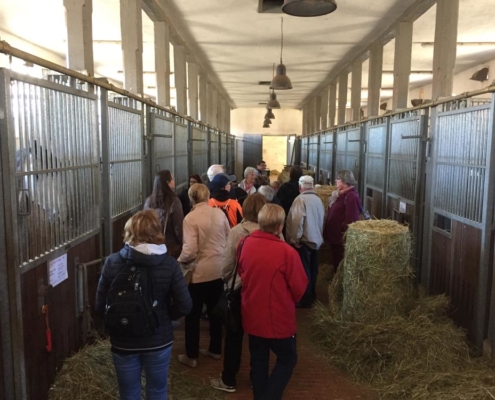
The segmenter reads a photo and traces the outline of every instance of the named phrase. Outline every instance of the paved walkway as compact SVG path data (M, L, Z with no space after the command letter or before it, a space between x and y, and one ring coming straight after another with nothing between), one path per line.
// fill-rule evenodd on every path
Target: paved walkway
M372 400L376 398L371 391L349 380L343 373L332 367L328 363L315 346L310 337L310 310L304 309L297 309L298 333L298 362L290 382L284 393L284 400L318 400L322 399L329 400ZM252 392L250 388L249 373L249 356L248 343L246 334L244 341L242 365L237 378L237 391L233 394L225 394L225 398L231 400L243 400L252 399ZM209 378L218 377L222 370L223 362L200 356L197 367L193 369L178 364L180 370L200 378L205 382L209 382ZM173 353L175 360L178 354L184 353L184 328L182 324L176 331ZM201 348L207 348L208 342L208 322L201 322ZM322 284L318 289L318 296L320 300L326 302L327 290ZM271 362L274 365L274 357L272 353Z

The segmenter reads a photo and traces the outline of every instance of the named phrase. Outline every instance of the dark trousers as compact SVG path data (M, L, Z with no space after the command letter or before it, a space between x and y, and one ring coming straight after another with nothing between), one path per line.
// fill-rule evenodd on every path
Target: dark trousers
M345 249L346 248L342 245L338 244L331 244L330 246L331 248L332 264L334 268L335 273L339 267L340 264L344 257Z
M316 299L316 284L318 272L318 251L310 248L310 247L304 244L300 248L296 249L298 252L307 276L308 280L308 285L305 293L299 303L300 306L307 306L312 304Z
M226 334L224 350L224 368L222 374L222 381L228 386L236 386L236 375L239 371L241 362L242 350L242 345L244 332L241 325L236 331L226 330ZM240 317L240 308L235 311L238 312Z
M222 331L222 322L220 318L214 315L211 311L218 301L223 291L223 282L220 278L213 281L189 284L189 292L193 303L191 312L185 317L185 337L186 355L190 358L198 358L199 352L200 326L200 318L204 303L206 306L209 319L210 331L210 339L209 352L217 354L221 354Z
M283 392L291 377L294 368L297 362L296 340L295 335L285 339L270 339L249 335L249 346L251 358L250 363L254 400L275 400L282 399ZM270 375L269 373L269 361L270 349L277 357L276 364Z

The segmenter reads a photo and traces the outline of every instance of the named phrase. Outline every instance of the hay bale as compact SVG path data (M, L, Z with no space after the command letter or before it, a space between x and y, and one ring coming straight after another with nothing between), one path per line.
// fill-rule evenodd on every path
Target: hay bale
M464 332L453 324L446 314L448 302L444 296L422 298L412 303L405 316L394 316L387 320L367 324L345 321L330 313L324 305L318 304L313 311L312 336L333 364L346 371L359 381L368 384L377 391L380 399L463 399L493 399L495 395L495 374L483 359L471 359Z
M336 186L326 185L320 185L316 187L315 186L315 191L318 196L321 200L323 204L325 212L325 219L328 211L329 199L334 191L338 189L337 188Z
M285 171L283 171L278 175L277 180L281 185L284 183L289 182L290 178L289 172Z
M408 228L390 220L371 220L367 221L359 221L350 225L346 233L345 256L343 264L343 294L341 310L343 320L350 321L375 323L399 315L404 315L405 309L410 304L412 292L411 280L412 272L410 266L411 238Z
M117 380L110 349L110 344L108 340L100 340L94 344L85 347L73 356L66 360L49 392L49 400L65 400L69 399L86 400L119 400ZM201 399L223 399L223 395L210 387L210 384L187 372L182 372L177 360L172 356L168 377L169 381L168 392L170 400ZM145 400L145 379L143 374L142 385L142 395Z
M270 169L270 176L272 176L273 174L273 176L281 174L279 173L281 172L276 169L272 169L271 171Z

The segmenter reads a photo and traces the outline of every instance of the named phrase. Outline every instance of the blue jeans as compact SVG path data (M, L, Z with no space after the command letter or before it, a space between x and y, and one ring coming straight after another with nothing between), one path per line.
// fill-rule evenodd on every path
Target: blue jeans
M172 346L168 346L167 348L155 351L125 355L112 353L113 360L117 375L120 400L141 400L141 372L144 367L146 382L146 396L147 400L167 400L167 394L168 372L172 350Z
M311 249L310 247L305 244L301 244L303 245L297 250L306 273L308 280L308 285L305 293L299 303L300 306L310 306L316 299L316 284L318 273L318 250Z

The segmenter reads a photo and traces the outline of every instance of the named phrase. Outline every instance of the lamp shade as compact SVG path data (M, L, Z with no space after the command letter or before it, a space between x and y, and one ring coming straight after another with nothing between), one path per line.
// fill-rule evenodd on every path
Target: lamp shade
M270 124L268 125L272 124L272 121L269 119L265 119L264 122L264 124Z
M278 102L276 94L273 92L271 93L270 94L270 99L267 105L267 108L274 109L280 109L281 107L279 102Z
M292 89L292 85L291 81L287 75L286 74L286 69L285 64L281 63L277 66L276 70L276 74L273 78L270 85L270 88L276 90L287 90Z
M267 112L264 117L266 119L275 119L275 115L273 113L271 109L267 108Z
M264 123L263 126L263 128L268 128L271 126L268 124Z
M305 17L313 17L325 15L333 12L337 9L337 5L335 0L284 0L284 3L282 7L282 11L287 14L294 16Z

